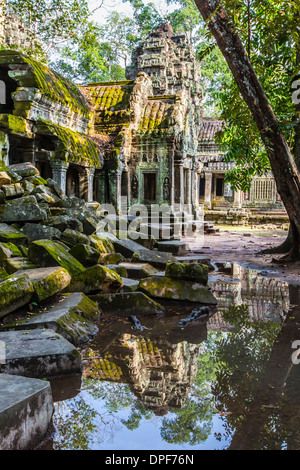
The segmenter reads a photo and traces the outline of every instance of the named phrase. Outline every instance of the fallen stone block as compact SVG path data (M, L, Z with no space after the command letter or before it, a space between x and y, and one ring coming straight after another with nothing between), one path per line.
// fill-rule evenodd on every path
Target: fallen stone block
M26 271L21 271L15 274L14 277L17 280L20 276L27 275L33 286L34 290L34 299L40 302L53 296L58 293L63 291L67 287L71 281L71 277L68 271L61 267L48 267L44 268L40 268L30 269Z
M39 176L39 172L37 168L30 162L22 162L24 163L12 164L14 165L9 165L8 169L11 170L23 178Z
M28 203L24 204L20 203L20 204L15 203L11 204L8 203L0 206L0 220L3 222L7 222L11 223L18 222L18 223L23 222L28 222L33 221L31 222L44 221L47 217L47 212L43 209L37 204Z
M61 240L65 243L70 246L74 246L78 244L82 244L89 245L90 243L89 237L83 233L75 230L70 229L66 229L62 234L61 236Z
M75 258L85 267L90 267L99 263L100 255L99 251L92 247L86 244L82 243L78 244L77 244L70 249L69 253Z
M17 272L21 270L28 270L36 268L36 265L34 264L29 260L25 257L15 257L13 258L9 258L3 261L3 266L7 273L12 274Z
M170 263L166 265L165 276L174 279L178 279L190 281L196 281L204 285L207 285L208 279L208 266L197 263L181 263Z
M112 241L107 238L101 238L98 236L94 235L90 235L89 237L90 243L90 245L102 253L106 253L110 254L115 253L114 245L113 245Z
M181 241L173 240L169 240L171 241L162 241L157 243L157 247L159 251L172 253L172 254L177 256L184 255L189 252L189 244Z
M129 277L135 279L140 279L145 278L145 277L154 275L158 272L156 268L155 268L149 264L145 263L137 263L121 262L120 266L125 268Z
M134 254L135 253L140 251L151 252L148 249L143 247L138 243L133 240L129 239L119 239L121 240L113 241L113 244L116 252L121 254L126 258L131 258Z
M40 267L47 267L60 266L64 268L69 272L71 276L75 275L77 273L85 271L85 267L71 255L60 243L49 240L38 240L40 241L35 241L30 244L28 254L31 261L35 264Z
M0 332L0 340L5 346L5 359L0 365L0 373L24 376L24 377L43 378L81 373L81 359L80 354L73 345L59 334L49 329L38 329L31 330L9 331Z
M140 280L139 289L147 294L154 297L168 299L201 303L201 304L216 305L217 301L216 299L209 289L202 284L197 282L169 278L161 276L155 276Z
M118 315L129 315L133 314L150 315L156 315L164 313L164 308L158 303L149 298L148 296L141 292L132 292L130 293L99 294L91 297L99 306L103 312L114 313Z
M211 264L211 259L206 256L196 256L192 255L194 256L176 256L177 261L181 263L198 263L206 265L210 268L208 269L212 269L213 267Z
M110 291L115 292L119 290L123 285L121 277L114 271L104 266L100 265L96 265L74 275L72 275L72 279L70 284L68 287L68 292L82 292L87 294L99 291L105 292Z
M4 193L6 198L10 198L22 196L24 193L24 189L20 183L18 181L17 183L13 183L5 185L2 185L2 188L1 188Z
M12 243L1 243L0 241L0 261L13 257L18 257L22 256L22 253L18 247Z
M121 293L130 292L136 292L139 286L139 280L131 279L126 277L122 277L123 286L120 290L119 292Z
M32 223L26 223L22 229L24 234L25 234L29 241L33 241L45 239L54 240L59 240L61 236L61 231L53 227L48 226L40 224Z
M112 270L116 272L122 277L126 278L128 275L126 268L120 264L109 264L104 266L108 267L107 268Z
M3 243L9 242L13 243L18 246L23 245L27 245L28 241L27 237L19 230L18 230L11 226L5 223L0 223L0 242L5 242Z
M1 171L0 174L0 187L1 189L3 185L10 185L11 183L11 179L9 175L5 171Z
M124 256L119 253L104 253L106 254L101 254L100 258L101 264L107 265L110 264L118 264L124 261L126 261L125 260Z
M37 446L46 436L52 417L54 409L50 383L48 381L5 374L0 374L0 450L30 450Z
M132 262L143 263L147 263L159 269L165 269L165 268L167 264L172 262L176 262L177 260L172 254L163 252L147 250L140 250L142 251L135 252L132 257L131 260Z
M74 293L70 294L65 294L60 302L55 304L46 312L41 312L34 315L24 321L19 322L13 326L13 330L41 328L48 328L58 333L73 344L78 345L87 341L98 332L98 327L92 322L100 319L101 312L97 304L82 293Z
M33 286L28 277L26 273L22 275L17 277L11 276L0 283L0 318L1 318L23 306L29 303L32 298L34 294L34 290Z
M83 232L83 227L81 222L75 218L70 216L62 215L58 215L60 216L52 216L47 218L44 223L45 225L49 225L52 227L56 228L62 232L63 232L67 229L75 230L79 232Z

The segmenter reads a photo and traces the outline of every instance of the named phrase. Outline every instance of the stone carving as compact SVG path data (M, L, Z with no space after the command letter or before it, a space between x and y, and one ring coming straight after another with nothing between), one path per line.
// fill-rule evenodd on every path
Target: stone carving
M135 173L132 178L131 187L131 192L133 200L138 198L138 192L139 186L138 179Z

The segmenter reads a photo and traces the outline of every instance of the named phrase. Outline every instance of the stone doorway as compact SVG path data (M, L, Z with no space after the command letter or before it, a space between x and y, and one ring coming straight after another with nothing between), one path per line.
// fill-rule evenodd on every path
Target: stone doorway
M78 171L74 166L70 166L67 171L66 180L66 193L68 197L79 197L80 188L79 181L79 176Z

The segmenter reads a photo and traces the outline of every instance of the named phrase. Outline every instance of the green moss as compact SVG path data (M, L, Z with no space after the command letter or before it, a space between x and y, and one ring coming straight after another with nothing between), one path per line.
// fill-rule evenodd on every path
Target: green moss
M54 156L55 160L71 161L76 162L87 162L96 167L102 167L103 163L103 159L99 149L93 140L87 136L51 123L47 121L39 120L36 126L38 134L40 134L56 136L58 140L58 147Z
M42 63L31 58L21 53L13 51L0 51L0 64L14 63L17 64L27 64L31 67L31 72L18 77L17 80L20 86L36 87L50 99L55 102L62 103L67 106L72 110L88 118L92 115L86 99L78 87L74 86L71 82L46 66Z
M28 126L27 122L23 117L11 115L12 114L0 114L0 128L2 128L6 129L9 133L18 135L22 136L31 137L31 132Z

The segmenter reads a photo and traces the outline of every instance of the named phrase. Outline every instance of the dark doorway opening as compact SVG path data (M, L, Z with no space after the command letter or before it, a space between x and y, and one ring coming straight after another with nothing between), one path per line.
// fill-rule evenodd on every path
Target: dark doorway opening
M66 192L68 197L79 197L79 177L77 169L71 166L70 166L67 171L66 180Z
M144 200L149 201L155 201L156 199L156 173L144 173Z
M221 197L224 196L224 178L217 178L216 181L216 195L217 197Z

